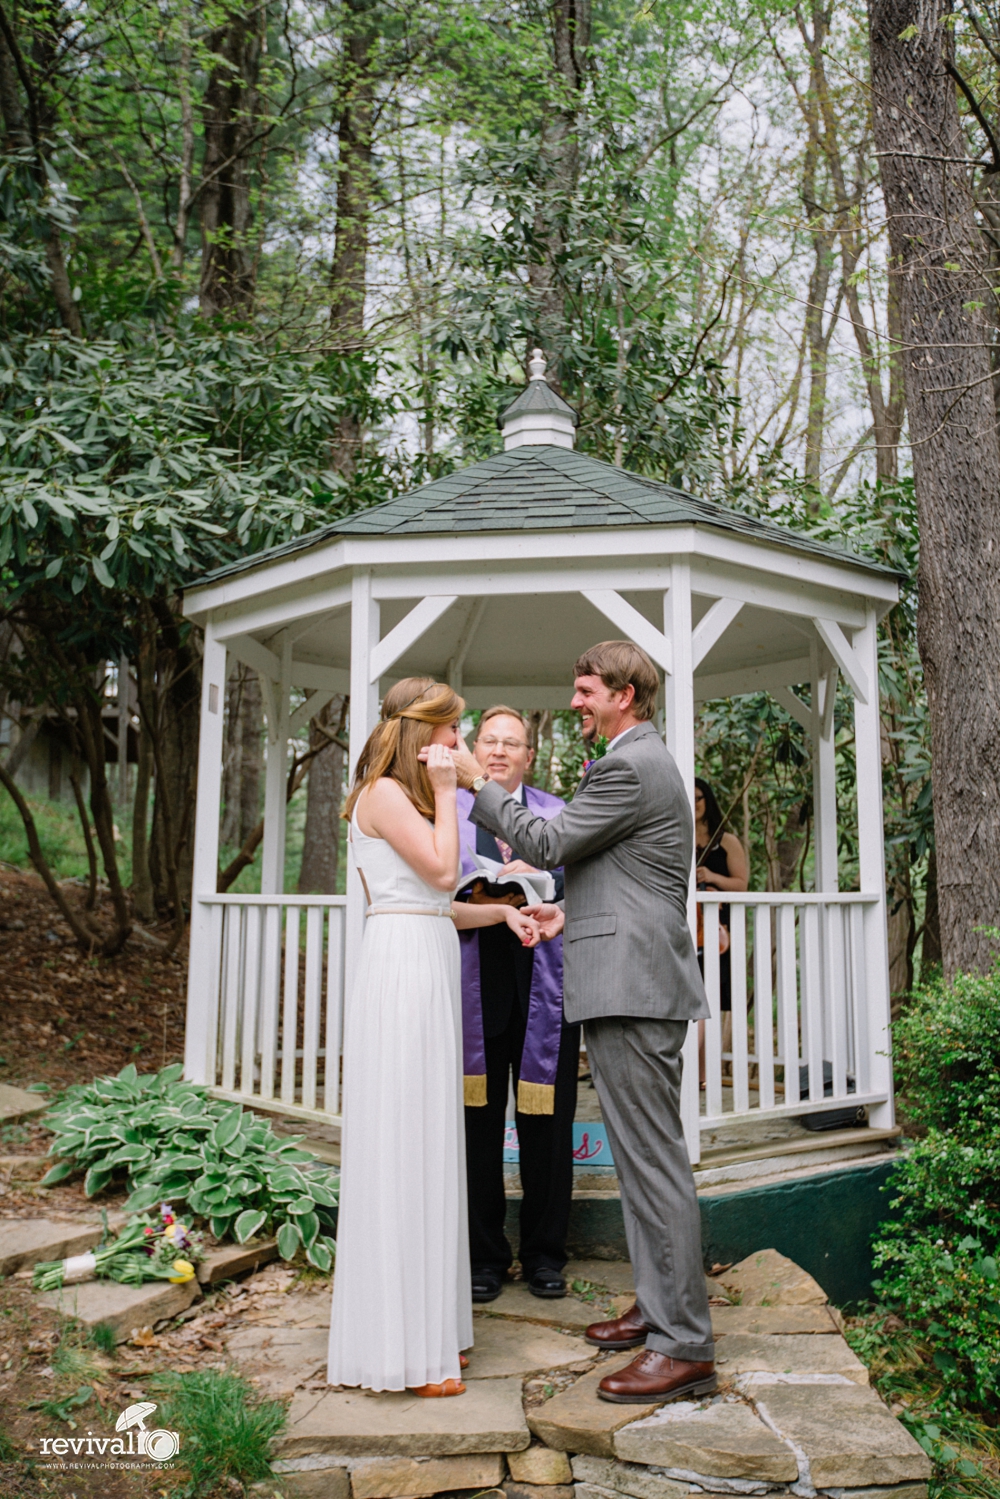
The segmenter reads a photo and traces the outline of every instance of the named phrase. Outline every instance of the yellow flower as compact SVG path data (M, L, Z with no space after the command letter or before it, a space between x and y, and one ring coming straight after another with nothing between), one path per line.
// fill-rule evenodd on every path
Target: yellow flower
M179 1284L188 1282L195 1277L195 1270L192 1264L188 1261L179 1259L173 1262L172 1270L176 1273L169 1277L170 1282Z
M171 1223L164 1228L164 1237L171 1238L175 1236L178 1227L176 1223Z

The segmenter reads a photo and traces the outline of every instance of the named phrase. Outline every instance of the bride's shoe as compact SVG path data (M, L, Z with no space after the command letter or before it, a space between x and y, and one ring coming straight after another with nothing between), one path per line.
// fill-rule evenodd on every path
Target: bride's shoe
M459 1356L460 1368L464 1369L469 1367L469 1359L464 1353L460 1353Z
M429 1384L419 1387L412 1387L410 1393L426 1398L454 1396L465 1393L466 1387L464 1383L455 1379L448 1379L440 1384Z

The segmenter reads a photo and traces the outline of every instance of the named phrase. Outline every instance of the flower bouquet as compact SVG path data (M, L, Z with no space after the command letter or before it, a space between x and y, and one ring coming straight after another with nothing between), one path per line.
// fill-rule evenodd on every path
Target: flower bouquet
M125 1284L137 1285L147 1280L164 1279L181 1285L195 1277L195 1263L205 1256L202 1236L176 1218L170 1204L161 1204L159 1218L132 1217L114 1240L104 1242L91 1252L57 1261L40 1263L34 1267L33 1286L36 1290L49 1291L96 1278L109 1278Z

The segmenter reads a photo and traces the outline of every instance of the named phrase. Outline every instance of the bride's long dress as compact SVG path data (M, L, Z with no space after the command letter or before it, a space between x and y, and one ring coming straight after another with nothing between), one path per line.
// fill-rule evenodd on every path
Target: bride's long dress
M423 882L385 840L364 835L354 818L351 829L356 861L363 874L374 914L368 915L357 976L348 1003L345 1018L341 1187L328 1365L328 1382L379 1390L400 1390L460 1377L459 1352L473 1343L465 1175L459 942L450 915L450 897Z

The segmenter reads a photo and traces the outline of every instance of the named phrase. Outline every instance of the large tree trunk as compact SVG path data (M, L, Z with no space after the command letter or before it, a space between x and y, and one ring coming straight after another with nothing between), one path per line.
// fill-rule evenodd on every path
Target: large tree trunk
M344 734L344 697L335 697L310 724L310 749L321 746L309 766L307 784L307 806L302 857L297 889L299 893L335 894L337 884L340 826L339 820L344 788L344 748L331 738L331 734Z
M565 296L558 265L567 245L567 219L577 187L579 172L579 116L585 79L586 55L590 42L590 0L554 0L549 9L551 40L551 97L546 101L539 152L540 192L534 225L536 254L528 263L528 279L535 296L535 329L529 342L529 349L537 343L552 356L559 354L565 335ZM558 370L550 371L549 382L558 389Z
M950 6L942 0L869 0L874 125L890 231L891 267L899 288L899 324L920 534L918 637L930 709L938 887L945 974L988 968L995 946L984 930L1000 922L1000 734L1000 634L1000 462L990 364L993 331L982 307L992 294L975 215L954 83L945 70L954 48Z
M158 666L159 686L154 743L156 782L149 864L158 910L171 909L178 931L182 923L183 907L190 904L193 858L193 830L199 732L201 680L201 662L189 636L183 641L172 609L163 600L155 600L161 647Z
M0 115L4 124L5 144L15 149L31 147L34 155L33 174L42 194L49 191L46 163L50 138L56 124L56 112L45 90L39 87L39 76L44 79L54 72L59 45L55 32L43 22L28 38L30 46L23 47L0 5ZM63 325L74 336L82 336L83 329L79 308L73 296L58 226L50 218L41 218L45 256L50 276L50 289ZM22 92L26 95L27 113L22 105Z
M223 786L223 817L220 835L223 847L241 847L260 818L260 792L263 764L263 714L260 682L256 672L239 663L229 681L227 729L224 751Z
M254 263L249 238L251 223L251 159L258 122L257 85L265 22L263 6L242 13L230 12L208 39L208 48L217 60L204 95L203 108L205 146L201 203L202 248L200 310L206 318L224 312L245 315L251 307L254 288Z
M333 259L330 278L330 329L339 347L347 353L363 348L367 266L373 182L373 115L375 98L372 54L376 39L372 21L370 0L349 0L344 11L343 65L339 82L340 106L338 125L337 204ZM347 411L340 417L338 436L332 462L335 471L350 479L356 470L363 437L361 422Z

